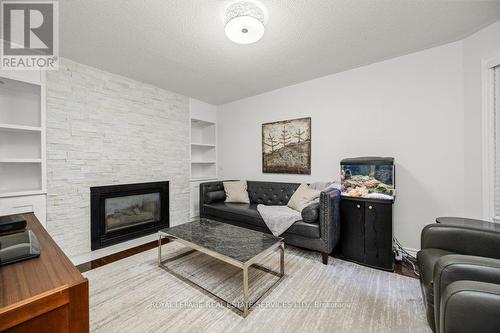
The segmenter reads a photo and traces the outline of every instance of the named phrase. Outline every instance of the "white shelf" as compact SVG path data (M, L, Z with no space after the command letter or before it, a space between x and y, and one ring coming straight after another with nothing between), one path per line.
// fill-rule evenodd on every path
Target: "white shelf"
M41 177L42 163L29 163L21 162L17 159L8 159L13 161L12 162L0 163L0 195L25 192L40 191L44 190L42 183Z
M0 123L0 130L12 131L16 131L24 132L24 131L41 132L43 128L39 127L29 126L17 125Z
M42 159L38 158L0 158L0 163L42 163Z
M197 182L204 181L217 180L217 178L215 177L195 177L190 179L191 182Z
M205 127L208 126L212 126L217 124L214 122L209 121L200 119L192 118L191 119L192 125Z
M0 78L0 101L0 124L6 124L10 129L15 128L42 128L42 123L41 109L42 107L42 86L1 77Z
M205 143L191 143L191 146L200 147L210 147L208 148L216 147L216 145L215 144Z
M0 196L1 200L0 207L11 198L27 196L33 196L26 201L32 200L35 196L45 194L46 188L46 181L45 176L46 172L45 111L45 74L38 72L28 75L21 74L12 76L4 75L0 72L0 128Z
M33 190L29 191L22 191L6 193L0 193L0 198L12 197L23 196L37 195L42 194L46 194L46 192L41 190Z
M213 161L193 161L190 163L195 164L214 164L217 162Z
M7 160L7 162L29 159L41 159L42 155L41 146L42 137L41 136L41 132L33 131L4 130L0 128L0 160Z

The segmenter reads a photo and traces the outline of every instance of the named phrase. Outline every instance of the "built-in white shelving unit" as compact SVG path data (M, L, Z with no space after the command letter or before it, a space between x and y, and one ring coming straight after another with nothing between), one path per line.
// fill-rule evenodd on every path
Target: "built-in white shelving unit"
M204 180L217 179L216 158L216 122L199 119L191 118L191 179Z
M46 164L45 113L45 77L40 71L25 71L21 72L9 71L0 71L0 215L34 211L43 225L45 221Z
M190 100L191 126L191 166L190 164L191 171L190 175L191 183L190 189L191 195L191 207L190 214L191 218L196 218L199 214L199 184L203 182L217 180L217 154L216 107L212 105L192 99Z

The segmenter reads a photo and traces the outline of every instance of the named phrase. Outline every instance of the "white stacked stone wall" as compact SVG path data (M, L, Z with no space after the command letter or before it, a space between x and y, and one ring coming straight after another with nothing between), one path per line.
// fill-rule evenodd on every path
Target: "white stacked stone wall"
M90 187L96 186L170 180L170 224L175 225L188 221L189 211L189 130L190 126L188 98L162 89L67 60L62 58L59 71L47 72L47 229L70 258L90 252Z

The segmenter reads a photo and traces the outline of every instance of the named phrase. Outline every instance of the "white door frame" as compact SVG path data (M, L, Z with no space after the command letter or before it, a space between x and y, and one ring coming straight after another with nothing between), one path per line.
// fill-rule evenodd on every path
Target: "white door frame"
M494 186L495 180L495 94L494 90L495 86L494 68L500 65L500 53L492 57L482 60L482 169L483 215L483 219L490 221L494 220L494 194L495 190ZM500 222L497 216L497 221Z

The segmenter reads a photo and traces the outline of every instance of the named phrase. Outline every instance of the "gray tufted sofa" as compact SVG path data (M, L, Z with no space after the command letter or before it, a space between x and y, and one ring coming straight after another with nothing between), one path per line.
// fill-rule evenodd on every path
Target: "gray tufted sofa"
M251 229L266 232L270 232L257 210L257 204L272 205L286 205L293 194L300 184L296 183L263 182L257 181L247 181L250 204L232 203L225 203L225 194L222 180L200 184L200 217L212 219ZM324 264L328 263L328 256L337 244L339 239L340 224L339 219L339 211L340 193L337 189L326 192L321 192L316 221L307 222L301 221L296 222L281 236L285 238L285 243L307 249L321 252Z

